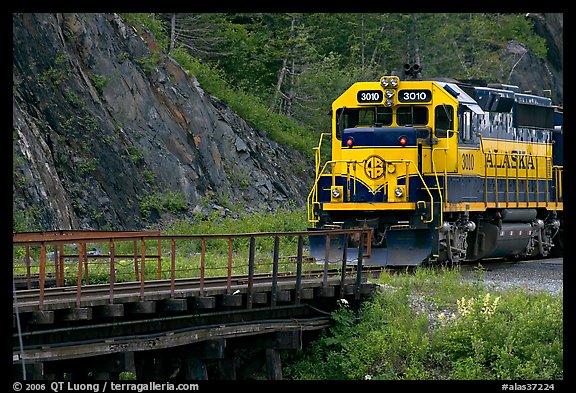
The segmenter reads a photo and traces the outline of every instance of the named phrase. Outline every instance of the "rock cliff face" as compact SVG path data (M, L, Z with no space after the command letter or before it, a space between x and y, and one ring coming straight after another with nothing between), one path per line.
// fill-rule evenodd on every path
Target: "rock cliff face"
M251 128L221 101L205 93L193 76L188 76L176 62L160 54L152 36L145 31L136 31L115 14L13 14L13 151L14 167L13 198L15 210L31 212L42 229L140 229L157 220L162 210L172 211L182 218L202 208L244 204L255 209L272 209L292 204L303 206L313 178L312 160L267 139L263 132ZM161 204L168 209L156 209Z
M509 43L502 57L503 64L510 70L509 79L506 83L519 86L522 91L531 91L540 95L544 90L549 90L549 95L555 105L563 105L563 13L531 13L526 16L534 21L536 33L545 39L548 50L546 59L541 59L514 40Z

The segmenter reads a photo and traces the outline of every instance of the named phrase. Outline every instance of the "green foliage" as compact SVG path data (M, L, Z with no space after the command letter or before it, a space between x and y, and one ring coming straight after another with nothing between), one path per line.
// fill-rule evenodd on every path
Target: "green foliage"
M127 150L131 160L135 165L140 165L144 163L144 160L145 152L141 149L136 146L129 146Z
M154 183L157 177L156 173L152 170L148 169L144 169L146 170L143 170L142 175L144 179L145 182L151 185Z
M99 94L102 94L104 87L110 82L110 78L99 75L93 74L94 75L90 75L90 78L94 87L95 87Z
M410 274L383 273L381 280L385 288L377 292L355 313L345 307L334 314L335 325L285 367L286 379L411 379L426 380L433 379L466 380L473 379L502 380L554 380L563 378L563 351L562 294L554 295L543 292L530 293L523 290L512 290L500 293L489 293L482 287L461 279L457 270L419 268Z
M200 24L205 34L214 38L212 46L196 50L199 44L207 41L198 39L184 50L193 52L196 60L221 70L225 80L237 89L258 97L263 101L270 104L283 66L287 66L291 77L285 77L280 87L286 102L290 101L290 107L282 112L319 132L326 129L326 120L323 115L330 109L330 102L354 80L364 79L373 80L386 73L402 70L404 63L421 62L424 77L451 77L457 79L483 78L491 82L506 82L510 71L509 66L500 62L500 56L509 41L515 40L528 47L541 57L546 55L545 41L535 33L532 21L523 14L493 13L412 13L408 14L348 13L301 13L265 14L195 14L194 27ZM165 24L169 23L170 18L165 18Z
M186 210L188 204L185 197L183 193L177 192L169 191L166 195L163 202L163 206L168 212L175 213Z
M156 71L156 70L162 59L162 55L159 53L152 53L151 55L147 56L145 56L137 60L137 61L142 67L146 74L151 74Z
M98 158L83 158L78 165L78 174L82 177L91 173L96 169L97 159Z
M58 86L66 80L70 67L67 62L67 58L65 54L57 56L54 60L54 65L50 67L46 70L38 77L38 83L46 87L48 83L52 83L54 86Z
M253 127L267 133L269 137L281 144L291 146L307 155L311 155L311 146L317 143L315 134L293 120L281 115L269 112L266 106L262 103L260 98L237 88L233 88L225 76L222 70L215 66L211 66L189 56L183 48L177 48L170 54L182 67L197 78L204 90L223 100L241 117Z
M228 233L242 233L294 231L305 231L306 227L305 212L290 206L283 209L278 209L273 212L259 212L251 213L243 212L235 216L230 215L222 216L219 211L215 210L210 214L198 214L197 219L192 221L184 220L176 221L170 228L166 230L166 234L205 234Z
M24 210L20 210L15 207L13 211L13 232L25 232L38 230L39 226L38 222L41 214L41 209L37 206L31 207Z
M140 199L140 209L143 217L150 220L153 210L157 211L158 213L165 212L176 213L187 210L188 204L184 195L180 192L167 191L167 194L157 190L156 192L148 194Z
M533 294L520 290L515 292L502 294L500 299L487 293L482 297L468 299L468 306L462 306L463 300L459 302L459 316L438 333L434 347L436 349L442 347L452 361L452 379L464 379L472 376L476 379L563 379L563 345L562 300L560 296L554 296L543 293ZM485 307L492 302L494 308Z
M153 13L122 13L121 16L127 20L130 24L138 29L141 26L143 26L150 30L160 45L164 49L168 48L168 40L167 36L165 32L165 27L160 19Z

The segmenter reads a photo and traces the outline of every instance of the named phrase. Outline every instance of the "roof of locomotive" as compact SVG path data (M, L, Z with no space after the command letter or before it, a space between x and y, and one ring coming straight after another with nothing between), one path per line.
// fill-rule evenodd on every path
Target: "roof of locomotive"
M462 90L466 92L474 101L480 101L485 97L491 94L512 99L518 103L545 107L552 106L552 100L542 95L533 94L529 92L521 92L519 87L515 85L496 83L488 83L484 80L479 79L459 80L441 77L421 79L420 80L434 81L441 84L444 83L448 84L449 86L456 85Z

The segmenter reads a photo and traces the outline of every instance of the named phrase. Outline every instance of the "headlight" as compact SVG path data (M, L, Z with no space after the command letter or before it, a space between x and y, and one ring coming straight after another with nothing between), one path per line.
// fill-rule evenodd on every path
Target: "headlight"
M385 91L385 94L386 98L392 98L394 95L394 91L389 89Z
M332 196L335 198L339 198L340 196L340 190L336 188L332 189Z
M399 198L400 197L403 195L403 191L402 188L398 187L396 188L395 188L394 192L395 196Z
M390 87L394 89L398 88L399 82L399 78L396 76L390 76L388 77L384 76L380 79L380 83L383 88L387 88Z
M392 107L394 102L393 101L391 98L387 98L389 99L386 99L385 104L386 107Z

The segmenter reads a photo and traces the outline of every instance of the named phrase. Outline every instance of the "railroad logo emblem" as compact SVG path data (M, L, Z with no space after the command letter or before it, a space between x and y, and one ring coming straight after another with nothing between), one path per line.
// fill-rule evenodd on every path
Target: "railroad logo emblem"
M364 170L367 177L373 180L376 180L380 178L384 175L384 160L380 156L374 155L367 158L364 162Z

